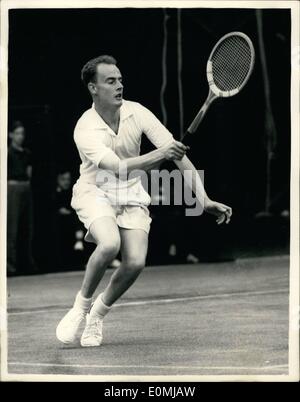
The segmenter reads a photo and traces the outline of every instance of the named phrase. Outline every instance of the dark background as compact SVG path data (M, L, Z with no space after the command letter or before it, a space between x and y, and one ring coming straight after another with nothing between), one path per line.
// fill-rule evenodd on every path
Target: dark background
M206 63L209 54L216 41L224 34L231 31L242 31L252 38L256 53L256 64L249 82L240 94L232 98L215 102L192 140L189 156L197 168L205 170L205 186L210 197L233 206L234 216L231 225L222 227L215 225L213 218L205 215L198 218L183 217L183 208L156 207L150 242L149 263L164 263L167 245L174 240L182 251L175 260L180 263L183 255L192 252L204 261L232 259L247 256L288 252L289 240L289 217L282 217L282 211L289 210L290 138L290 11L285 9L263 10L263 30L271 92L271 101L277 133L277 142L272 163L271 187L272 191L271 217L258 218L257 213L264 210L266 187L266 135L265 124L266 112L255 10L239 9L182 9L182 75L184 118L184 127L187 128L207 96ZM79 117L91 104L90 96L80 80L80 71L86 61L101 54L111 54L116 58L124 79L124 98L142 103L161 119L160 93L162 80L162 56L164 9L27 9L9 10L9 120L21 119L26 127L27 145L33 152L33 188L35 215L34 253L41 271L56 270L55 261L50 259L54 234L51 228L51 195L55 187L56 173L63 168L70 169L75 181L78 177L80 160L73 139L73 129ZM179 120L177 74L177 9L167 9L168 20L167 75L168 79L165 96L168 115L167 128L179 139ZM149 151L153 147L144 139L143 152Z

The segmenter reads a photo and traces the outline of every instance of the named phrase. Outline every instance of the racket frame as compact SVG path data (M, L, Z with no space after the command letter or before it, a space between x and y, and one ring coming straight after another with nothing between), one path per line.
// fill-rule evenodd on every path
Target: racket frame
M207 63L206 71L208 83L211 90L217 97L230 97L235 95L241 91L241 90L246 84L249 79L254 67L255 57L255 52L254 47L251 40L247 35L242 32L236 31L227 34L220 38L213 48L209 56ZM218 88L214 82L213 78L212 67L212 58L219 44L229 37L232 36L239 36L243 38L247 43L250 49L251 55L250 66L247 74L241 85L233 90L225 91Z
M248 81L253 70L255 59L255 52L254 47L251 40L247 35L243 33L238 31L234 31L227 34L220 38L213 48L208 59L206 69L207 80L209 85L209 92L206 100L191 124L188 128L183 137L189 134L193 134L197 129L211 104L214 100L220 97L230 97L235 95L241 91ZM220 90L216 85L213 79L212 66L212 57L219 44L227 38L234 35L239 36L246 40L249 46L251 53L251 57L250 66L247 74L242 84L238 87L233 90L227 91Z

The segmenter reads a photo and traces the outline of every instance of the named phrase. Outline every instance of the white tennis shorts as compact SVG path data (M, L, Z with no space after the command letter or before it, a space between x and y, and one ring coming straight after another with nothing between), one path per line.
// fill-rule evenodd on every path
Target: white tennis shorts
M127 229L139 229L143 230L147 233L149 233L152 219L150 217L149 211L146 205L111 205L108 200L103 196L103 192L96 185L85 183L76 183L73 188L73 195L71 203L72 208L75 210L80 220L84 225L87 230L85 237L85 240L89 242L94 242L94 239L89 230L92 223L97 219L103 217L112 217L116 222L119 227Z

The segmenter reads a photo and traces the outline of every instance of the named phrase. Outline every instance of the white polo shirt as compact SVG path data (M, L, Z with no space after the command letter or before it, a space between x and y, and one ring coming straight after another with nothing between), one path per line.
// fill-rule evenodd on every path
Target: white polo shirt
M114 152L121 160L132 157L136 157L140 155L141 138L143 133L145 134L155 147L160 148L173 139L172 135L150 111L139 103L123 100L120 110L120 120L118 132L117 134L110 128L96 111L94 105L81 116L76 125L74 132L74 138L82 162L80 168L80 176L76 184L85 183L94 184L107 193L108 189L113 191L116 187L130 188L130 196L128 201L128 190L127 193L127 201L118 195L119 202L129 204L150 204L150 198L146 192L147 196L146 198L139 178L121 183L115 176L111 176L108 182L102 184L101 179L104 173L107 177L107 172L97 167L105 155ZM135 200L133 194L136 194L136 203Z

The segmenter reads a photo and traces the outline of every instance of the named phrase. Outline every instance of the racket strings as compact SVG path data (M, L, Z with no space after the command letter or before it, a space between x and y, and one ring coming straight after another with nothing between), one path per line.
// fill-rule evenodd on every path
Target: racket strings
M240 87L247 77L251 67L252 55L251 49L247 41L242 37L233 35L222 41L216 49L211 59L212 63L212 72L215 85L222 91L229 91Z

